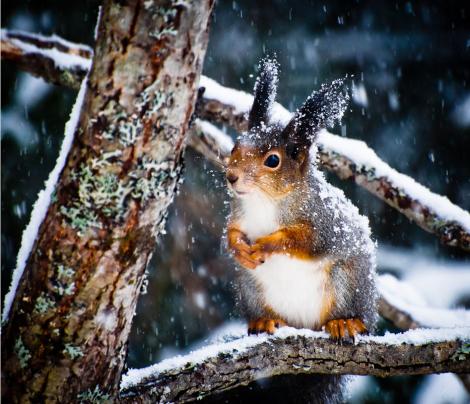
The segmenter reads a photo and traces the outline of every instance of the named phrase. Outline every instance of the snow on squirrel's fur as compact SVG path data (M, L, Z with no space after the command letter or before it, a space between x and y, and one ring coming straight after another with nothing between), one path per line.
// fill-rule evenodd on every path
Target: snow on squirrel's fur
M80 89L70 115L70 118L65 127L65 135L56 164L45 184L45 188L39 192L38 197L33 207L29 223L23 232L20 249L17 258L17 266L13 273L9 292L5 295L4 306L2 316L2 322L6 321L8 317L18 285L37 236L39 228L44 219L51 201L51 196L55 189L56 184L64 166L73 141L74 133L77 126L86 88L87 76L82 82Z
M434 193L408 176L396 171L378 157L376 153L362 141L340 137L324 130L319 133L318 142L323 148L344 156L354 162L359 168L363 167L374 171L376 177L385 177L397 188L402 190L413 199L428 207L431 212L435 212L440 218L456 222L462 225L466 231L470 233L470 213L450 202L448 198ZM201 76L200 86L205 88L205 98L219 101L224 104L232 106L235 113L247 113L250 109L253 102L253 97L245 92L224 87L208 77ZM292 114L279 104L275 102L271 114L271 119L273 123L277 121L280 125L284 126L291 120Z

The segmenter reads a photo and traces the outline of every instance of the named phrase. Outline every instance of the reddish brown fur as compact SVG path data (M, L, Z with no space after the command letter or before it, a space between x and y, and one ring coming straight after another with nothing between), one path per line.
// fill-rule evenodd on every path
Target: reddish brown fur
M291 192L295 184L300 184L305 174L305 163L307 160L307 154L305 153L298 157L298 161L294 161L286 156L285 148L277 147L268 150L260 149L250 145L237 143L234 148L230 157L228 165L227 175L233 174L240 178L240 182L245 181L258 184L266 194L275 199L282 197ZM280 163L278 167L273 169L264 165L264 161L269 155L275 153L280 157ZM249 187L249 184L244 184Z
M232 222L228 227L228 244L233 253L235 258L239 264L248 269L253 269L257 266L262 263L271 255L277 253L287 254L298 259L310 259L319 257L312 254L310 246L313 235L311 227L304 223L299 224L283 228L267 236L261 237L251 244L242 231L238 228L237 224Z

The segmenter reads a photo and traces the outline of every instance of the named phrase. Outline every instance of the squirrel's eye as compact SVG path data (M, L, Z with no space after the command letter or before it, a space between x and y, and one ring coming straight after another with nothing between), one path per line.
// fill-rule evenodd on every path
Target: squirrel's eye
M279 156L275 154L271 154L271 155L267 157L264 163L264 165L271 168L275 168L279 165L280 161L280 160Z

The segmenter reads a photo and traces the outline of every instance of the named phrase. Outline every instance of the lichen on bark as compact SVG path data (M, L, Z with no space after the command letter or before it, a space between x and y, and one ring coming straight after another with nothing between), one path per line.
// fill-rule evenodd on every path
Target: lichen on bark
M103 5L92 66L87 83L87 89L73 143L50 205L24 272L6 325L2 333L3 377L2 397L10 402L33 401L73 401L81 397L115 395L126 353L127 340L145 270L154 248L155 239L163 227L167 209L172 200L181 175L181 165L186 133L196 97L197 84L207 43L207 32L212 0L199 2L131 0L125 3L108 0ZM162 34L148 36L149 31Z

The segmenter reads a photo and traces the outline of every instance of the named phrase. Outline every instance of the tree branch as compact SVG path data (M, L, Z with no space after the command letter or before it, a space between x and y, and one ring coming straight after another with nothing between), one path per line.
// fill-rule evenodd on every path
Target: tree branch
M365 374L383 377L389 376L449 372L456 372L464 384L468 383L468 379L464 373L470 370L468 354L462 354L470 338L468 312L422 308L407 305L408 312L426 313L437 322L443 318L448 328L414 330L401 334L391 334L381 337L361 337L357 345L348 344L340 345L327 338L325 334L308 330L282 329L273 337L265 336L245 337L243 330L232 336L232 340L223 344L207 346L186 356L172 358L145 369L131 370L123 379L121 386L121 399L125 402L141 402L168 401L184 402L200 398L251 383L256 379L285 374L318 373L331 374ZM397 288L403 288L403 283L388 275L379 277L378 289L382 295L379 305L379 313L400 328L424 326L416 321L411 314L390 302L397 302L401 306L407 307L400 299ZM464 360L459 360L460 355L464 355Z
M412 330L402 334L379 337L362 337L357 344L339 344L325 337L325 333L285 328L278 331L275 336L251 336L218 345L208 346L189 355L170 359L152 367L140 370L131 370L123 379L120 395L122 402L184 402L198 399L251 383L257 379L285 374L345 374L385 376L402 375L413 375L446 372L466 373L470 371L470 362L467 356L464 361L456 359L464 344L461 340L469 337L469 328L442 330Z
M1 29L1 59L16 63L20 69L54 84L73 88L78 90L83 79L91 66L92 49L85 45L75 44L64 40L56 36L45 36Z
M378 306L379 310L381 316L392 322L396 327L402 330L414 329L418 328L422 325L414 319L409 313L394 306L382 296L379 300ZM461 381L469 394L470 392L470 373L461 374L457 374L457 376Z
M378 309L381 316L386 319L390 321L398 328L402 330L415 329L419 327L418 323L414 321L410 314L404 311L399 309L384 298L384 297L380 297L378 303Z
M334 135L324 131L319 138L319 153L320 161L323 166L343 179L352 179L358 184L403 214L426 231L436 235L443 244L470 251L470 214L452 203L445 197L435 194L409 177L394 170L385 163L363 142ZM52 38L2 30L2 58L16 62L21 68L54 83L77 88L86 71L86 63L72 63L73 57L85 58L91 55L89 48L73 44L55 37ZM209 121L228 125L239 131L246 130L246 114L251 106L252 98L249 94L222 86L207 77L201 77L200 86L206 89L200 101L200 117ZM199 129L199 139L191 138L190 145L196 147L206 156L220 167L228 151L218 144L221 138L209 140L210 135L200 136L206 131ZM292 115L277 103L273 112L273 118L285 123ZM68 67L59 61L70 59L72 65Z
M378 288L381 294L378 304L379 313L384 318L392 322L398 328L402 330L414 329L429 326L426 322L426 318L431 320L437 324L441 321L440 327L445 325L441 323L446 322L445 326L470 326L470 318L469 311L465 310L451 310L416 307L410 306L405 302L399 300L400 291L410 286L408 285L404 286L403 283L388 275L383 275L379 277ZM470 393L470 374L457 374L458 377L464 385L467 391Z

